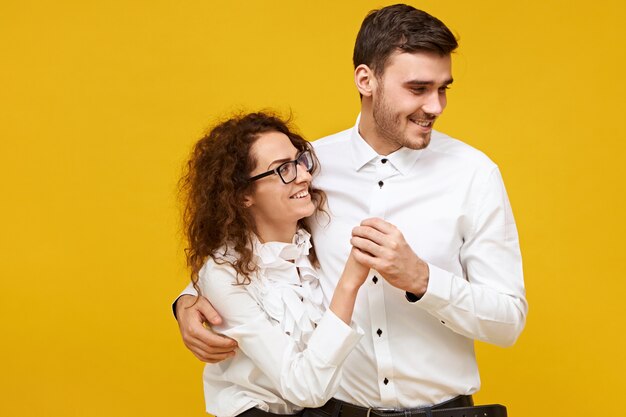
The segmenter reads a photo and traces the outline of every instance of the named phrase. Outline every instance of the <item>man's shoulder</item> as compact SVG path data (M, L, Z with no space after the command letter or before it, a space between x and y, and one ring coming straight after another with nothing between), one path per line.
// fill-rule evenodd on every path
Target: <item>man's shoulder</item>
M312 142L313 145L316 151L319 152L329 148L346 143L350 140L352 128L350 128L345 130L323 137Z
M438 131L433 131L430 144L427 148L436 155L445 156L456 159L465 164L478 168L492 169L497 165L483 152L460 140L447 135Z

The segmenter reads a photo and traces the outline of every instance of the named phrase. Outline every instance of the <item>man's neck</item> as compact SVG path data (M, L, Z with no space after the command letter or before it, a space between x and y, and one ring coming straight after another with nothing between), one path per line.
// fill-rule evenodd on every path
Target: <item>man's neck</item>
M399 148L397 144L390 141L380 135L376 127L373 116L371 112L362 112L358 126L358 131L360 135L369 146L378 154L384 156L388 155L398 150Z

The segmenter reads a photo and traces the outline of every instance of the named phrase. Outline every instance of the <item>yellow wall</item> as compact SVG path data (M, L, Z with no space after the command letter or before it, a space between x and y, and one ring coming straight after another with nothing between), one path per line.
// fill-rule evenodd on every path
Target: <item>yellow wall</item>
M358 97L352 83L351 55L354 37L366 12L382 2L208 1L3 1L0 5L0 315L1 319L0 416L203 416L201 365L182 347L169 303L186 282L174 187L187 151L214 116L239 108L273 107L294 113L303 133L311 139L351 126L358 110ZM625 368L624 293L626 142L623 101L626 96L625 7L622 0L432 1L412 3L443 19L461 38L461 48L454 58L455 84L439 128L485 151L501 166L520 229L530 310L526 331L513 349L477 346L484 385L476 400L505 403L513 417L619 414Z

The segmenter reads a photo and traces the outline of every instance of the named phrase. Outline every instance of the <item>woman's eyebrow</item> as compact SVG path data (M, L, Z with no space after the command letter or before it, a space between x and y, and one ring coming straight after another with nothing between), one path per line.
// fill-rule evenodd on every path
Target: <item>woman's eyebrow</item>
M286 158L282 158L284 159L278 159L273 161L268 165L268 169L272 169L270 167L276 164L287 162L291 160L292 159Z
M269 168L273 165L277 164L291 161L295 159L299 153L299 151L297 151L293 158L284 158L275 160L271 162L268 166L268 170L272 168Z

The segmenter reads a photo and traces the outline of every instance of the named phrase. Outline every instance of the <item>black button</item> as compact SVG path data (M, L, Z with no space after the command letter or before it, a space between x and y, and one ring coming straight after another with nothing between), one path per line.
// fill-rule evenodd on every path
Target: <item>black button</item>
M382 330L379 328L376 333L378 333L376 334L380 337L382 334Z
M386 377L383 381L384 384L387 385L389 381Z
M445 325L445 321L441 320L441 323Z
M384 184L384 183L382 180L378 182L379 187L382 188Z
M375 275L372 279L372 281L376 284L378 281L378 279Z
M384 164L388 161L386 158L384 158L380 161Z

